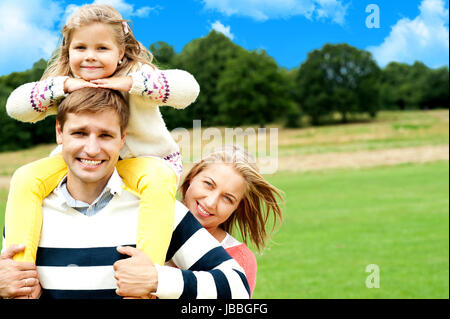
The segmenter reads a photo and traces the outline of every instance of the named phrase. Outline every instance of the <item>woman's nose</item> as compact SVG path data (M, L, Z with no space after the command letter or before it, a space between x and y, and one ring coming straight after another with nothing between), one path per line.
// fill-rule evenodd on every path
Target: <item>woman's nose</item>
M218 198L218 194L217 194L214 192L208 195L204 202L206 206L205 208L209 210L211 209L211 210L215 208L217 204Z

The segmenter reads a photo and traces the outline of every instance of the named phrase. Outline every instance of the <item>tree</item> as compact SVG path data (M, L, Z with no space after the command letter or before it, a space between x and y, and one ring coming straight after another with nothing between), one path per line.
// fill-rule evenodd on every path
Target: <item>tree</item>
M246 124L258 124L263 127L266 123L272 122L278 117L283 114L286 109L288 93L287 79L282 74L273 58L269 57L265 51L241 51L237 57L232 59L228 59L225 68L220 77L217 83L217 92L213 100L217 104L219 111L218 119L220 124L235 126Z
M309 53L307 59L300 67L296 81L297 91L295 97L305 113L310 117L313 124L318 124L325 118L336 112L340 113L343 122L347 121L349 114L368 112L374 118L379 108L379 83L380 70L370 53L345 44L332 45L328 44L319 50L315 50Z
M381 99L383 108L392 109L429 109L441 107L445 108L449 108L449 72L447 67L435 69L431 69L421 62L417 61L412 65L394 62L389 63L382 72L381 81Z
M217 87L217 83L225 69L228 60L237 57L238 53L245 50L236 45L228 38L222 34L212 30L206 37L195 39L187 44L182 51L175 59L175 67L188 71L195 77L199 84L201 89L200 94L197 101L182 111L169 108L163 108L162 112L166 120L169 127L192 127L193 120L198 119L202 119L202 125L208 126L218 124L219 108L214 97L218 94Z
M152 53L154 58L153 63L159 67L159 68L166 69L173 67L174 60L176 55L176 53L173 47L165 42L160 41L150 45L149 49L151 53Z
M0 151L13 150L21 149L43 143L55 142L55 118L51 117L34 124L20 122L8 116L5 107L7 99L12 91L17 87L25 83L36 81L40 79L47 65L46 61L42 59L33 65L32 69L21 72L14 72L6 76L0 77L0 105L2 105L0 112Z
M449 108L449 69L446 67L442 67L437 69L431 69L427 76L425 91L423 95L423 99L421 103L421 108L425 109L444 108Z

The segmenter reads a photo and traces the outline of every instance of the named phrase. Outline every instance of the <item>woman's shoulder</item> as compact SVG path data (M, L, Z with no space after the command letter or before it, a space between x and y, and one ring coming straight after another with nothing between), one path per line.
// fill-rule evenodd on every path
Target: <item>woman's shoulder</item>
M221 243L221 244L225 249L233 258L237 257L244 258L248 260L249 259L256 262L256 259L254 254L248 247L245 243L240 242L232 236L231 235L227 233L226 237L225 238Z

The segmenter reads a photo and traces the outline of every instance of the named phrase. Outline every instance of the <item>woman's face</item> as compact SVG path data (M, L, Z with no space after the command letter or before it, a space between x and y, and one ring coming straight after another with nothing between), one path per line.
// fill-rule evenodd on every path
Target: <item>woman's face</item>
M237 208L245 193L246 181L232 166L221 163L217 163L209 165L193 178L185 195L185 204L191 212L204 227L213 234L217 227L228 219Z

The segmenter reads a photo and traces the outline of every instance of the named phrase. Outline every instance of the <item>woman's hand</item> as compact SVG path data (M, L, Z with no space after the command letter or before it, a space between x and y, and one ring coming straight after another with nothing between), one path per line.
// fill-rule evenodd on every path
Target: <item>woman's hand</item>
M82 80L84 79L74 78L67 78L64 82L64 92L67 93L71 93L76 90L83 88L90 87L98 87L97 85L88 81Z
M132 88L133 82L133 80L131 76L127 76L123 77L113 77L94 80L89 81L101 88L107 88L116 90L120 91L124 91L128 92Z
M157 271L153 263L147 255L139 249L126 246L128 247L117 247L118 252L125 255L131 256L131 258L120 260L114 263L113 267L115 272L115 278L117 282L118 289L115 291L119 296L128 297L134 297L148 299L148 298L152 292L156 292L158 283L158 276Z

